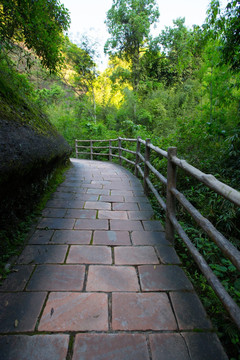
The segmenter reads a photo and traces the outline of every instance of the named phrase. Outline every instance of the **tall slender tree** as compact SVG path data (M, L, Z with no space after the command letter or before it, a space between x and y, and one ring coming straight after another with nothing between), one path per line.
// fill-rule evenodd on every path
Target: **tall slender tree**
M140 54L141 50L147 44L150 39L150 27L159 19L159 11L155 0L113 0L113 4L107 15L107 19L105 22L108 28L108 31L111 36L105 44L105 52L111 55L116 55L131 62L132 72L132 83L134 91L138 91L140 65L139 67Z

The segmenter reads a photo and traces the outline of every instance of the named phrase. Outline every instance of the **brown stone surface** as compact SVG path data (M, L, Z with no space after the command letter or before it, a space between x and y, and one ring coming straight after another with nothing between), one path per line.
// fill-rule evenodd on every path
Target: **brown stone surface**
M29 244L46 244L51 240L53 233L54 235L54 230L36 230L33 235L32 235L30 239Z
M85 272L85 266L81 265L38 265L27 287L27 290L34 291L38 290L39 291L81 291L83 287L84 278Z
M26 246L22 253L19 257L17 261L17 263L22 264L29 264L33 263L37 264L46 263L61 263L64 261L68 247L65 245L29 245L27 246Z
M3 282L0 286L0 291L22 291L25 287L33 271L34 267L34 265L16 265L10 270L12 271Z
M69 335L61 334L55 335L40 335L28 336L26 335L0 336L1 360L65 360L67 354L69 338Z
M149 330L177 330L177 326L167 294L161 293L122 293L118 294L113 294L112 305L112 322L113 330L140 330L144 331Z
M188 347L191 359L198 360L208 360L212 359L223 360L229 360L216 334L212 333L183 333L182 335L185 340Z
M108 299L107 294L95 293L85 293L57 292L55 293L50 293L46 306L42 315L38 329L40 331L50 331L54 332L61 331L89 331L93 330L98 331L108 331Z
M122 220L110 220L110 229L113 230L125 230L130 231L139 230L143 230L142 225L140 221Z
M89 219L78 219L75 224L74 229L78 229L95 230L108 230L108 220L101 220L97 219L93 220Z
M116 248L114 249L115 259L115 264L120 265L130 265L149 264L159 264L159 261L153 247L149 246L127 247L128 246L124 247Z
M131 235L132 239L134 245L160 245L158 244L170 245L170 243L166 240L165 235L165 233L160 231L133 231Z
M112 257L111 248L106 246L96 246L72 245L69 252L66 263L91 264L112 264Z
M144 335L138 334L77 334L76 337L74 347L73 356L72 360L131 360L149 360L147 345L146 339Z
M90 243L92 235L92 231L80 230L56 230L51 240L53 244L77 244L81 245L82 244L86 244L86 245Z
M86 291L103 291L107 292L120 291L139 291L139 286L136 271L134 267L106 266L90 266L88 273L87 284Z
M176 266L156 265L158 266L148 265L139 266L139 272L141 287L143 291L166 291L189 290L194 290L191 283L186 276L184 272L180 267Z
M43 218L39 223L37 226L38 229L73 229L73 228L75 221L74 219L53 218L52 218Z
M105 210L111 210L111 203L109 202L100 202L86 201L84 208L86 209L90 209Z
M177 320L180 330L205 329L211 329L211 324L203 307L199 299L195 293L179 292L174 293L170 293L170 296L176 316Z
M100 231L96 230L95 232L94 230L93 240L93 244L101 245L120 246L127 245L131 245L129 232L125 231L109 231L111 230L105 231Z
M174 333L169 333L165 334L163 333L161 334L156 334L152 335L150 334L149 338L152 355L152 360L191 360L189 356L187 347L183 338L180 334Z
M24 332L34 331L35 326L42 307L44 303L47 293L41 292L35 293L17 292L19 293L0 293L0 333L21 332L26 331Z

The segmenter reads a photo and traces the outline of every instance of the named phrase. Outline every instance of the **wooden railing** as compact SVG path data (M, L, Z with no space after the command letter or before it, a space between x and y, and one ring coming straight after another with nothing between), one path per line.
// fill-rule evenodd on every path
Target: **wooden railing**
M143 140L139 137L136 139L118 138L119 139L101 140L75 140L76 157L88 155L92 161L95 157L107 157L110 162L114 158L118 158L121 166L124 161L134 166L134 172L137 177L140 174L143 179L144 192L148 195L150 189L159 204L166 214L165 230L167 239L174 245L174 237L176 232L184 242L198 266L240 330L240 309L233 299L228 293L184 230L177 219L176 210L176 199L181 205L188 212L200 227L213 241L238 270L240 270L240 253L237 248L220 233L209 220L202 215L187 199L184 194L177 190L177 168L180 168L215 192L231 202L237 206L240 206L240 193L236 190L221 182L212 175L204 173L177 157L177 149L174 147L170 147L167 152L150 143L150 139ZM167 159L167 178L162 175L150 162L150 157L153 153ZM154 174L157 178L166 188L166 201L162 198L154 185L150 179L150 174ZM122 146L123 143L131 145L134 150ZM125 156L134 156L134 161ZM144 146L144 155L140 152ZM85 149L85 151L79 151L79 149ZM81 143L85 145L78 145Z

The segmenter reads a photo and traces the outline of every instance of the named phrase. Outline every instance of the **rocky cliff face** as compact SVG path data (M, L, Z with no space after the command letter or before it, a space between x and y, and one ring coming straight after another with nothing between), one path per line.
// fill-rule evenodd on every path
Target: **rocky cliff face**
M19 222L24 220L26 216L30 214L47 183L53 171L59 164L64 162L69 158L71 151L70 147L63 137L59 135L54 127L50 124L45 115L28 105L24 104L16 105L0 97L0 256L5 253L6 241L6 235L11 243L12 234L17 228Z
M65 140L55 130L48 125L47 133L42 132L26 124L22 124L12 120L0 118L0 184L10 180L14 177L26 177L33 172L37 172L44 168L53 167L57 162L65 160L69 156L71 149Z

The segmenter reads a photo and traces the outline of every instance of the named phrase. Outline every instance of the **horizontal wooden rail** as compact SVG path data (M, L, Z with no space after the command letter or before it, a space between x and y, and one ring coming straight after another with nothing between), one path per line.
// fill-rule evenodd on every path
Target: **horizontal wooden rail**
M92 160L94 156L107 156L110 162L114 158L118 158L121 166L124 161L134 167L135 175L140 175L143 180L145 193L152 192L161 208L166 212L166 237L170 242L174 243L174 233L176 232L184 242L196 263L229 313L233 320L240 329L240 309L227 292L219 280L178 222L177 218L175 202L178 201L188 214L190 214L197 224L214 242L222 252L232 263L240 271L240 253L234 245L228 240L214 227L212 223L201 214L177 188L176 183L176 176L177 168L183 169L186 173L195 178L212 190L237 206L240 206L240 193L236 190L216 179L213 175L205 174L185 161L178 158L176 154L176 148L169 148L167 152L150 143L150 139L144 140L139 137L135 139L122 138L120 137L116 139L102 140L75 140L76 158L79 155L88 155ZM166 159L167 163L167 178L158 171L151 163L150 158L154 155ZM162 198L154 185L153 181L154 177L163 184L166 189L166 201ZM108 149L109 153L94 152L95 149ZM79 152L78 149L88 148L90 152ZM104 142L108 142L108 146L100 146ZM89 145L77 145L82 142ZM140 152L144 145L144 154ZM99 143L98 147L95 143ZM129 143L129 147L125 146Z

